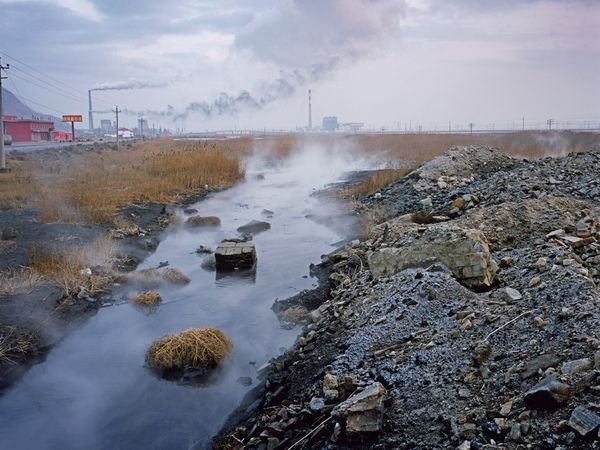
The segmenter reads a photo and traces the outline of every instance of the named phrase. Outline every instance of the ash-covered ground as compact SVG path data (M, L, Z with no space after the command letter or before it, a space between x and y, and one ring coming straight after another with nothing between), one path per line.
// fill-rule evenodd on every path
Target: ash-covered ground
M600 312L600 152L591 152L531 161L514 159L487 147L460 147L430 161L400 181L361 200L360 214L367 215L374 210L388 219L370 228L367 236L330 255L312 270L322 280L319 289L276 303L274 309L284 321L306 323L305 330L293 348L264 369L264 384L250 395L214 443L215 448L246 448L517 449L600 448Z

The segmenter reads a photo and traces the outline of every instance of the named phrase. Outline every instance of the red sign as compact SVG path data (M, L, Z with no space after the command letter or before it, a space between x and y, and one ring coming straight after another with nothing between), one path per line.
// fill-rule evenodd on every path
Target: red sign
M62 117L62 121L65 122L82 122L83 120L83 116L81 115L63 115Z

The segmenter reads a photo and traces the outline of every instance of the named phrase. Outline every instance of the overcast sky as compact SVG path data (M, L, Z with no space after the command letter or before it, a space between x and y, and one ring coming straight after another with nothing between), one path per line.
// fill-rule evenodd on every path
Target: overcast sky
M0 50L3 63L12 63L5 86L38 110L51 113L82 113L87 116L87 92L89 88L138 87L130 90L100 90L93 92L95 110L105 110L116 104L127 112L122 121L132 127L140 111L154 124L189 130L237 128L293 128L307 125L307 88L313 91L313 121L319 125L323 116L336 115L343 122L362 122L377 127L418 126L444 128L472 123L476 126L519 124L524 116L529 123L553 118L560 121L593 120L600 124L600 0L489 0L20 0L0 0ZM110 115L96 114L97 123Z

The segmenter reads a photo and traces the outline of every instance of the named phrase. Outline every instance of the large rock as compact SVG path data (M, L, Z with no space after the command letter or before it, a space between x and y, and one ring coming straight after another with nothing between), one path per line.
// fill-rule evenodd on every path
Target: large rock
M253 243L232 240L230 241L225 240L220 243L215 252L215 261L217 271L230 271L250 269L256 264L256 251Z
M453 276L465 286L476 288L483 288L488 287L493 283L497 270L497 265L490 255L489 246L483 233L479 230L462 228L445 224L435 224L428 227L408 227L393 247L383 248L372 253L369 257L368 262L373 276L377 278L391 275L407 268L428 267L436 263L442 263L450 270Z
M244 235L255 235L262 232L269 230L271 226L268 222L262 221L253 220L248 223L244 225L237 228L238 232Z
M359 393L351 396L346 400L335 407L332 412L333 416L346 418L346 432L351 435L356 433L375 432L380 431L383 423L383 402L386 391L384 387L381 383L377 382L367 387Z
M555 374L551 373L545 376L542 380L528 391L524 397L524 401L527 406L531 408L544 409L549 409L557 407L566 403L570 396L571 391L570 386L558 380Z

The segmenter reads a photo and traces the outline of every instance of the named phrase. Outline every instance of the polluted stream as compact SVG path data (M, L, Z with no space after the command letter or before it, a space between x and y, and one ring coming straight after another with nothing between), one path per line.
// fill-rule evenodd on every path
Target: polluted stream
M44 361L34 366L0 398L0 449L118 449L122 448L173 449L206 448L247 392L258 384L257 369L292 345L300 331L299 327L283 327L270 308L275 300L289 297L302 290L314 287L317 281L309 276L309 264L319 262L320 256L333 250L339 241L351 237L353 220L336 201L310 195L327 184L342 180L345 173L366 168L366 164L317 148L307 148L275 167L254 159L247 164L246 181L228 190L212 194L194 205L200 215L221 217L220 227L194 229L181 224L170 226L156 251L142 263L138 269L156 267L165 261L186 274L192 280L188 285L178 288L164 286L158 289L163 300L154 311L143 311L124 301L105 307L53 348ZM191 327L217 327L235 343L232 355L200 386L159 379L145 364L145 351L152 342L166 333L175 333ZM272 228L253 237L257 252L256 272L223 275L201 268L203 256L194 251L201 244L214 250L221 240L241 237L236 229L252 220L268 221ZM135 292L117 286L115 298ZM181 211L177 212L183 218L188 217Z

